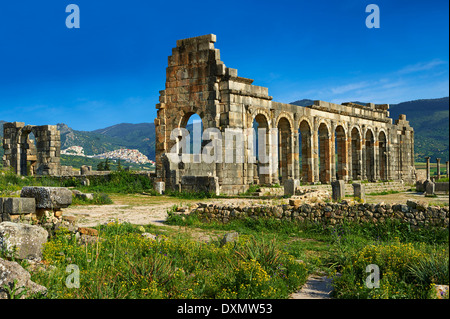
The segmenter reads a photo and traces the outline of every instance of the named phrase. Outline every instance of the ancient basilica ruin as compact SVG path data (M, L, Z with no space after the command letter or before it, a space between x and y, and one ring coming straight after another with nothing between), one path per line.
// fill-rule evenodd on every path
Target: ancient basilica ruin
M362 180L373 181L402 180L406 182L415 182L414 155L414 132L403 114L393 122L389 115L389 104L370 104L366 106L350 103L336 104L320 101L304 107L276 102L269 96L267 88L253 85L253 80L239 76L236 69L228 68L220 59L220 51L214 47L216 36L212 34L179 40L168 59L165 89L160 92L160 102L157 106L156 131L156 181L165 182L165 187L178 190L207 190L225 194L237 194L245 191L253 184L268 185L283 184L290 179L300 180L303 184L329 183L335 180L351 181ZM190 117L197 113L201 119L203 132L213 129L224 134L218 137L210 133L202 142L202 151L209 145L218 145L223 153L243 143L244 152L238 153L242 160L233 162L221 161L208 162L195 160L195 153L178 161L173 161L168 154L181 152L182 128L186 127ZM227 130L247 131L257 127L267 129L267 138L263 139L270 156L276 153L276 162L270 161L252 160L252 140L244 139L239 143L237 139L231 144L226 142L213 144L215 139L223 139ZM276 138L272 138L269 133L275 129ZM270 170L261 170L265 166L270 166Z

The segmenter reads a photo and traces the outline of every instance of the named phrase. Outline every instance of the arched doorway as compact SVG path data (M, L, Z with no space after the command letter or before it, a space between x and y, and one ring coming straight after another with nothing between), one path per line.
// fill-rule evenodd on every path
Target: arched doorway
M361 166L361 151L362 149L361 138L359 130L355 127L351 130L351 147L352 179L355 180L361 180L362 175Z
M253 176L257 177L256 183L267 185L271 184L271 178L269 166L270 164L270 144L269 125L268 120L265 115L261 114L257 114L254 119L252 123L253 133L253 154L256 159L256 174Z
M25 176L31 176L36 175L37 151L35 134L33 132L31 127L27 126L23 128L19 137L20 153L20 175Z
M321 123L318 130L319 156L319 181L322 183L327 183L331 182L331 148L330 133L326 124L325 123Z
M291 175L292 159L293 153L292 155L291 138L291 126L289 122L286 118L282 117L278 122L278 176L281 186Z
M348 177L348 168L347 139L346 134L344 128L340 125L338 125L335 130L335 145L336 155L335 159L336 177L337 180L346 180Z
M374 135L370 129L366 131L365 142L365 165L366 177L368 181L375 181L375 151L374 153L375 142Z
M313 166L312 143L312 132L311 128L309 124L306 120L300 122L298 133L299 147L299 154L300 154L299 158L300 172L301 180L305 182L314 182L313 173Z
M385 134L382 130L379 134L378 142L379 148L379 166L378 164L379 170L379 175L381 180L386 180L388 179L387 174L387 139Z

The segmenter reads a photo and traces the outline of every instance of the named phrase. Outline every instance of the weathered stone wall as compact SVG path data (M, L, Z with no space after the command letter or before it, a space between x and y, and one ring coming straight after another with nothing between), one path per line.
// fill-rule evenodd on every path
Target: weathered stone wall
M246 191L251 184L281 184L291 178L310 183L329 183L334 180L363 180L374 181L401 180L408 182L415 182L414 153L414 132L403 114L393 124L389 114L389 105L369 103L365 106L349 103L337 104L321 101L314 101L313 105L304 107L272 101L267 88L253 85L253 80L239 76L237 70L226 66L220 59L220 51L214 47L216 36L212 34L193 38L179 40L168 59L165 90L160 91L160 103L156 104L157 116L155 120L156 140L156 168L157 180L165 182L167 188L179 189L183 176L217 176L222 194L234 194ZM173 164L166 155L171 152L179 153L181 133L172 134L176 128L185 128L192 114L198 114L202 120L203 130L214 128L221 132L222 155L229 151L235 151L238 146L243 146L244 152L238 156L233 152L233 163L223 160L207 166L204 162L193 165ZM268 138L266 143L271 155L280 154L274 163L251 162L250 142L245 139L241 142L238 138L253 128L254 120L259 128L278 129L278 138ZM226 130L236 130L240 132L231 146L224 139ZM265 172L261 172L260 167L271 168ZM337 155L337 166L334 159Z
M16 174L25 176L29 174L34 175L61 175L62 172L66 173L72 171L70 167L61 167L60 162L60 149L61 145L60 138L60 134L56 125L48 125L40 126L26 125L21 122L4 123L3 146L5 150L3 161L4 167L11 167ZM35 141L36 145L30 140L29 136L32 132L35 137Z
M185 214L195 214L204 222L217 221L225 223L235 219L249 218L274 218L282 220L304 222L313 222L327 224L339 224L345 220L350 222L359 223L370 222L377 223L381 223L389 219L396 219L408 223L413 227L436 226L448 227L449 219L449 207L430 206L426 203L421 201L408 201L407 204L368 204L330 203L302 204L298 206L284 205L262 205L244 206L201 204Z
M214 195L219 195L219 186L217 177L201 176L182 176L181 191L190 192L199 192L201 191L216 194Z

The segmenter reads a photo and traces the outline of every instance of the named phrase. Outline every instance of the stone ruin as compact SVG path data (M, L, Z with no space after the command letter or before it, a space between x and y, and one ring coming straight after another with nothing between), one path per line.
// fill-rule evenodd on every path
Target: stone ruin
M21 176L46 175L56 176L65 175L72 175L72 167L68 166L61 166L60 161L60 154L61 148L60 133L55 125L45 125L41 126L27 125L22 122L13 122L9 123L4 123L3 128L4 132L3 139L3 146L4 150L3 163L4 167L11 167L16 174ZM35 136L34 143L30 138L31 133Z
M389 116L389 105L369 103L365 106L352 103L335 104L318 100L306 107L272 101L267 88L253 85L253 80L239 76L237 70L226 66L220 59L220 51L214 47L217 36L210 34L178 41L168 60L165 89L161 91L155 120L156 138L156 182L163 182L166 188L178 190L201 189L224 194L235 194L244 192L252 185L284 185L288 179L300 180L304 184L328 184L335 180L351 181L402 181L410 183L415 182L414 151L414 132L403 114L394 122ZM265 142L270 156L277 153L277 162L251 161L250 143L244 140L244 153L238 154L243 160L238 163L222 161L209 163L195 160L194 154L186 161L174 162L168 156L174 148L177 152L182 146L180 142L183 136L172 134L187 126L190 117L196 113L201 119L203 132L209 129L216 129L223 134L227 129L243 131L256 128L277 129L277 144L268 135ZM217 136L201 142L202 153L209 141L214 142ZM208 184L199 184L199 177L208 178ZM229 147L222 141L221 152L225 153ZM260 169L272 165L269 174ZM231 149L239 143L236 137Z

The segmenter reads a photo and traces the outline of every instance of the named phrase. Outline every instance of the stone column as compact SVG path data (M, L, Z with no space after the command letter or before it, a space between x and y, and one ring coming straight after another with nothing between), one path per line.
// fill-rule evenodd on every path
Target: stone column
M426 158L425 156L426 162L426 180L430 180L430 158L428 155Z
M440 179L440 160L441 160L440 158L436 158L437 166L437 179Z
M358 198L360 201L364 202L365 200L365 185L361 183L352 183L353 188L354 192L354 198Z
M446 177L449 178L449 161L446 161Z

